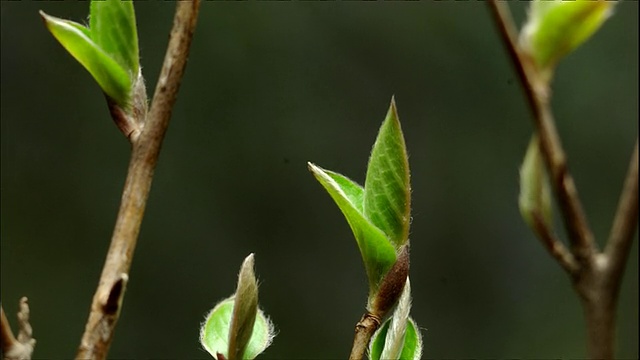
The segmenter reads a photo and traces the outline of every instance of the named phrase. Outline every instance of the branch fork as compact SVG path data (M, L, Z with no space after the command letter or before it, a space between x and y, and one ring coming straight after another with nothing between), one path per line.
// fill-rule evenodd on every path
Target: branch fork
M548 77L538 72L530 58L521 52L516 40L516 29L506 2L497 0L490 0L488 3L495 22L525 91L527 100L533 114L535 128L540 140L539 146L545 162L567 231L570 248L565 247L542 221L536 221L536 231L547 250L571 277L575 289L581 299L587 324L588 346L589 356L594 359L612 359L614 355L615 311L624 269L636 229L638 220L638 142L637 138L607 244L603 252L598 248L585 216L573 179L567 167L566 156L561 144L549 102L551 92Z

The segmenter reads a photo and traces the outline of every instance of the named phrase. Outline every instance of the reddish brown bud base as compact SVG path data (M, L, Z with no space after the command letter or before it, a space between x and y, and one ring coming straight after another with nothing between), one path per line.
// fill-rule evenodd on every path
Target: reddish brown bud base
M400 249L397 261L385 276L383 279L374 299L371 305L371 313L382 320L390 310L394 307L401 295L404 288L409 271L410 260L409 259L409 245L407 244Z

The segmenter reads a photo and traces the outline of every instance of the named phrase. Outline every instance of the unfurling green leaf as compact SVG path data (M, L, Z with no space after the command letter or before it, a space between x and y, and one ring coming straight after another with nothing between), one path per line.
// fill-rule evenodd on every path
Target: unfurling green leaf
M139 78L140 74L137 33L133 1L111 0L91 0L90 23L89 28L77 23L47 15L41 11L42 16L48 29L70 54L84 66L99 84L105 94L121 108L129 112L131 108L132 102L141 102L146 108L146 94L136 94L135 97L144 97L143 101L136 99L132 100L134 90L134 86L142 84Z
M133 79L138 76L139 66L139 59L138 40L136 26L136 22L133 1L109 0L103 0L99 1L91 1L90 12L90 25L91 37L95 43L116 60L123 68L127 70Z
M308 166L310 170L334 200L346 218L353 232L362 256L369 282L370 297L376 292L381 281L384 276L396 261L396 251L385 235L366 218L362 212L362 206L363 188L359 185L347 178L334 172L323 169L309 162Z
M533 230L538 232L537 221L541 221L544 226L550 229L552 226L552 203L551 190L545 166L540 149L538 136L534 135L531 139L520 170L520 183L519 206L522 217Z
M398 249L407 242L410 222L410 188L408 158L405 143L393 98L386 117L381 127L372 151L368 166L364 190L364 203L363 208L365 216L375 225L387 235L394 247Z
M388 113L381 127L370 157L364 188L351 180L337 173L323 169L309 162L309 169L328 192L345 216L354 234L363 259L369 282L369 309L380 315L394 305L400 295L406 277L388 275L392 269L405 269L408 273L408 261L398 264L402 251L408 251L408 234L410 219L410 191L408 162L406 149L394 101L392 100ZM377 296L384 281L384 296ZM389 279L398 277L400 286Z
M520 46L522 50L533 58L536 65L548 82L558 61L588 39L604 22L611 14L615 2L606 0L577 0L573 1L551 0L534 0L531 5L527 21L520 34Z
M48 15L41 11L40 13L47 27L52 34L71 55L86 68L106 94L120 105L123 106L129 103L132 84L131 79L127 71L102 49L88 36L91 33L85 27L77 23L70 21L61 19Z
M253 359L269 346L274 336L273 326L269 320L258 307L258 289L253 268L254 260L253 253L244 260L239 276L237 291L233 296L218 303L207 316L205 322L201 327L200 339L202 346L216 359L219 352L228 360Z

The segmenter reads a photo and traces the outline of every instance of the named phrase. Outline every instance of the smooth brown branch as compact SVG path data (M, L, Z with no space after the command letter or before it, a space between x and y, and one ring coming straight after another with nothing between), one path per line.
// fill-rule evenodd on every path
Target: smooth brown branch
M3 358L9 360L17 359L24 360L30 360L35 346L36 341L32 336L32 328L29 322L29 313L28 301L26 297L22 297L19 304L19 310L17 315L19 330L17 339L14 335L4 311L0 304L0 320L1 346L3 354Z
M638 168L639 164L638 145L638 139L636 139L635 147L630 162L625 181L623 187L605 251L609 265L608 274L611 280L616 296L619 290L623 271L629 255L631 246L638 223Z
M362 360L364 357L367 350L370 339L381 324L381 320L377 317L367 311L356 325L354 340L349 360Z
M112 341L129 275L128 276L154 172L161 146L169 121L187 61L191 41L195 28L200 0L177 2L177 7L169 42L162 69L152 102L151 108L144 121L144 126L139 135L131 138L133 148L118 215L111 242L98 287L92 301L91 310L76 358L81 359L105 359Z
M516 37L516 29L506 3L498 0L490 0L488 3L500 34L516 69L519 78L524 88L528 103L533 113L534 124L539 135L541 152L550 175L551 180L559 205L573 254L581 266L592 266L593 256L598 250L583 209L572 177L568 170L566 158L549 104L549 97L550 91L548 85L536 69L531 59L523 55L518 49Z

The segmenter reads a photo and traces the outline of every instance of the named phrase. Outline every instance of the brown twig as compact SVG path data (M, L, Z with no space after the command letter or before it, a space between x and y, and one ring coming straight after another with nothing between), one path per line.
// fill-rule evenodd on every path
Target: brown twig
M29 322L29 312L28 301L26 297L21 297L19 305L19 310L17 315L19 328L18 337L15 338L2 306L0 304L0 318L1 346L3 354L3 359L12 360L30 360L35 346L36 341L32 336L32 328Z
M381 320L376 316L367 311L356 325L354 340L349 360L362 360L364 357L367 350L370 339L381 324Z
M638 143L636 143L608 242L604 252L600 252L586 221L573 180L568 171L566 161L549 104L550 91L547 80L539 73L530 59L519 51L516 42L516 31L507 4L498 0L489 0L489 5L493 16L525 91L528 103L534 115L534 121L540 140L541 151L546 165L550 172L555 193L558 200L571 246L571 254L577 261L577 270L568 272L572 275L574 287L580 297L585 315L588 339L588 353L592 359L611 359L614 355L615 313L623 272L637 225L638 207ZM557 240L543 239L543 243L551 249ZM554 255L567 270L563 257Z
M112 341L121 306L136 243L163 138L166 131L186 64L192 37L195 28L200 0L178 2L172 30L161 73L157 85L150 110L144 122L144 126L139 135L131 139L133 148L119 212L111 242L98 287L92 301L91 310L76 358L81 359L105 359Z

